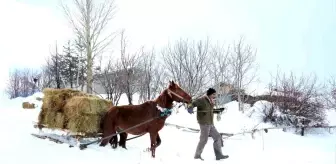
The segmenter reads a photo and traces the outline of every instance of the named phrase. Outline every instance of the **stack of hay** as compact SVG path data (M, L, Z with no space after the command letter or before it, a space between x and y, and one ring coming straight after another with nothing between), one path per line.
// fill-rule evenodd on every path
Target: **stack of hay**
M100 98L94 95L84 93L77 90L67 89L52 89L48 88L43 90L44 95L42 107L38 120L39 125L43 124L50 128L68 129L72 132L87 133L96 133L100 131L100 122L101 118L106 112L112 104L112 102L108 100Z
M22 108L25 109L34 109L35 108L35 104L34 103L24 102L22 104Z

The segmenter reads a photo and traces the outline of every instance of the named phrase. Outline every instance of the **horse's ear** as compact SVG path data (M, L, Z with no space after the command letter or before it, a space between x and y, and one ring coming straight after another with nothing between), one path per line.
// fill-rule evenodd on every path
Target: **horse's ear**
M169 87L173 84L172 83L169 79L168 87Z
M175 85L175 83L172 79L171 84L174 85Z

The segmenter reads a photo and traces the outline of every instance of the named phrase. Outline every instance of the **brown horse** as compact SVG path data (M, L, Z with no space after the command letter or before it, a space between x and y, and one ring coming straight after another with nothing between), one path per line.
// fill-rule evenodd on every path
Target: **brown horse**
M165 112L170 111L170 113L173 106L173 101L185 103L190 103L192 99L190 95L188 94L176 84L172 81L170 81L168 86L155 100L147 101L145 103L137 105L131 105L115 106L111 107L102 120L102 124L103 138L107 138L102 140L100 146L105 146L109 141L113 148L116 148L118 140L116 135L110 139L107 137L116 134L116 129L127 129L133 127L142 123L148 120L154 119L153 120L136 128L132 129L120 134L121 138L120 144L125 144L127 136L127 133L134 135L139 135L145 133L149 133L150 135L151 144L150 149L152 153L152 157L155 158L155 149L161 142L158 132L163 128L165 121L168 116L169 115L165 115Z

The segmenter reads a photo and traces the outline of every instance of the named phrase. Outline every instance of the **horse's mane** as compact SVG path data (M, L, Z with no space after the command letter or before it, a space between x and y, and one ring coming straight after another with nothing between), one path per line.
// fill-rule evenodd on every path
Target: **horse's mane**
M155 103L164 108L171 108L173 104L172 105L173 100L169 97L168 90L169 89L165 89L155 100L153 100Z

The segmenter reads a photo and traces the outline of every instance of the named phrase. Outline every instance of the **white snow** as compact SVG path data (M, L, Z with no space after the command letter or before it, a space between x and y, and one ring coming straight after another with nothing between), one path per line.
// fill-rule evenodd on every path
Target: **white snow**
M36 97L44 97L40 92L27 98L17 98L12 100L2 97L0 102L0 128L2 132L0 136L0 164L6 164L25 163L40 164L79 163L83 164L104 163L142 164L161 163L167 163L165 164L189 162L194 164L201 163L218 163L235 164L244 163L267 164L332 164L336 163L336 137L335 133L330 134L321 130L315 130L320 133L312 133L305 136L300 136L291 132L284 132L281 130L269 130L268 133L262 132L257 132L254 139L248 134L234 136L224 140L224 145L223 152L231 157L222 161L215 161L212 146L212 138L209 139L202 155L205 161L194 160L193 157L199 138L199 133L195 133L183 131L174 127L166 126L159 132L163 143L157 149L155 159L151 158L150 153L143 151L150 146L150 140L148 134L136 139L127 142L128 151L121 148L113 149L109 146L104 147L100 147L96 144L90 146L85 150L80 150L76 147L72 148L65 144L58 144L47 140L43 140L32 136L31 133L38 133L38 130L33 128L33 121L37 121L37 116L40 110L41 102L36 100ZM214 120L218 131L229 133L237 133L254 128L272 127L271 125L261 123L258 113L262 102L258 102L252 108L246 107L246 112L242 113L238 111L237 102L231 102L225 105L228 109L222 116L221 121ZM196 119L196 114L189 114L181 107L168 118L167 122L183 126L195 128L199 129ZM33 102L39 106L35 109L31 110L26 110L22 109L21 104L25 101ZM336 125L336 112L332 111L328 111L328 119L331 125ZM124 95L120 104L126 104Z

